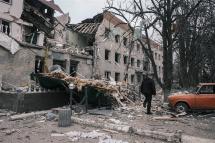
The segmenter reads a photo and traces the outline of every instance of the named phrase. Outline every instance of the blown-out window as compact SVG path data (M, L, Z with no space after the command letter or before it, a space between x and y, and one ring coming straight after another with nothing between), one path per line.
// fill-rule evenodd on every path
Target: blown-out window
M0 31L8 35L10 34L10 23L8 21L2 20L0 18Z

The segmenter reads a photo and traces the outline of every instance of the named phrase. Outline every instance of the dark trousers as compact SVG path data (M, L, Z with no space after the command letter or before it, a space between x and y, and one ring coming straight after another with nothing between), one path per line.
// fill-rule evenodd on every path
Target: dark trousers
M144 104L145 107L147 104L147 113L150 113L151 111L151 107L152 95L146 94L145 95L145 100L143 104Z

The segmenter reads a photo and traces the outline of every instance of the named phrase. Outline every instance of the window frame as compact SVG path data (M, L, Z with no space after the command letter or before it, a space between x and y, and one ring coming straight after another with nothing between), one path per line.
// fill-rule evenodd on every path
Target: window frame
M115 72L115 81L118 82L120 81L120 73L119 72ZM118 80L117 78L118 76Z
M111 71L105 71L104 75L105 73L105 79L110 80L111 75Z
M115 42L118 43L120 42L120 35L118 34L116 35L115 36Z
M3 19L0 18L0 32L1 32L5 34L10 35L11 33L11 22L7 20ZM3 20L4 22L8 22L9 26L9 33L7 33L3 32L3 29L1 29L2 27L1 28Z
M111 51L107 49L105 49L105 60L108 61L110 60L110 57ZM107 57L106 59L106 55L107 53Z
M140 64L141 66L141 61L139 60L137 60L137 67L140 68L141 67Z
M121 54L116 52L115 55L115 61L116 63L120 63L121 59Z
M135 58L131 57L131 66L133 67L135 63Z
M9 0L9 2L3 1L5 0L0 0L0 2L4 2L3 3L12 5L12 0Z
M123 38L123 45L126 46L127 46L128 42L128 38L124 37Z
M123 58L123 62L124 64L128 64L128 56L124 55Z
M198 89L197 93L200 95L204 95L213 94L215 95L215 85L203 85ZM203 93L200 91L204 88L202 87L208 87L206 86L211 86L213 91L212 93L207 92L209 93Z

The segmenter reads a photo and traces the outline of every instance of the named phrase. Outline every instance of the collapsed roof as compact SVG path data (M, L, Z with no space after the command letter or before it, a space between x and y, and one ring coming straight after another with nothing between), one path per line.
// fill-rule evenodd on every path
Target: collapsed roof
M58 5L56 5L53 1L41 0L37 0L39 1L45 5L49 7L54 10L59 11L57 12L63 13L63 12Z

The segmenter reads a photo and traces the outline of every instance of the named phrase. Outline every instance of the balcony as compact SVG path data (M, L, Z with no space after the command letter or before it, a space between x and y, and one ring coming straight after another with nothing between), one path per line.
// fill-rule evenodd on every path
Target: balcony
M0 18L0 32L1 32L7 35L10 35L10 23L8 21L2 20Z

